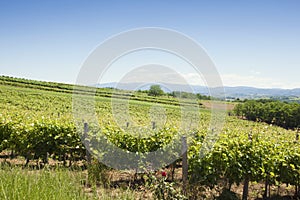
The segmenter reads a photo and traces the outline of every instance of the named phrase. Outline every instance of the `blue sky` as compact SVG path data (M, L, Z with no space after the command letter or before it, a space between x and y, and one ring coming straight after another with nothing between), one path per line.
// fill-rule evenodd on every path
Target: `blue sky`
M224 85L233 86L237 85L270 88L276 87L287 88L300 88L300 1L293 0L213 1L158 1L154 0L150 1L82 1L72 0L50 1L15 1L0 1L0 75L7 75L41 80L74 83L84 61L92 50L107 38L126 30L143 27L159 27L173 29L187 35L195 40L205 48L208 54L215 63L223 81ZM184 77L189 78L192 83L197 83L197 77L191 72L185 72ZM107 74L105 81L118 81L117 73Z

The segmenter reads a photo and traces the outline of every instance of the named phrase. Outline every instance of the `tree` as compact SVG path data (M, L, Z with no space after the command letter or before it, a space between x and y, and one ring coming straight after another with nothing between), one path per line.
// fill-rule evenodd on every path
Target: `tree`
M164 92L161 88L160 85L152 85L149 90L148 95L151 96L161 96L165 93Z

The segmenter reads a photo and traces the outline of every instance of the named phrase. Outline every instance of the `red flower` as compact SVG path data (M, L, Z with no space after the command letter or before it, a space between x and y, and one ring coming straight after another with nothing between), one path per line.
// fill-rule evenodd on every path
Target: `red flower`
M165 177L167 176L167 173L164 171L162 171L161 174L164 178Z

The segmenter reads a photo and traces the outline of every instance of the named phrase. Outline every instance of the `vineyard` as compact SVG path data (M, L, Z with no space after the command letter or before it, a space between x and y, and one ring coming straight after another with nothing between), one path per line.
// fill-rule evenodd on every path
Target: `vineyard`
M257 198L266 198L272 196L270 186L291 186L295 197L300 195L300 143L297 131L284 129L272 124L243 120L233 116L226 116L225 123L213 149L204 155L199 153L206 136L213 130L209 128L211 111L204 108L200 102L191 101L187 99L183 100L172 97L150 97L143 93L135 93L128 91L115 91L111 89L97 89L95 94L89 87L81 87L76 90L76 95L80 95L84 98L95 95L95 108L99 126L95 127L90 123L88 134L93 135L98 132L103 133L98 139L95 135L95 141L103 136L116 146L129 152L139 153L152 152L169 144L174 138L179 137L181 118L180 105L196 106L200 110L198 128L189 133L183 133L192 136L188 138L188 192L184 192L186 197L190 199L208 199L207 190L219 189L220 199L227 199L221 195L226 191L231 195L234 186L242 184L244 188L243 194L239 194L237 198L247 199L249 195L249 185L261 184L265 187L257 194ZM0 155L8 154L12 157L21 157L25 159L24 166L33 161L38 161L46 165L50 159L68 167L77 162L86 161L86 149L82 142L84 134L84 124L80 130L74 121L72 105L73 85L52 83L5 77L0 77ZM152 111L154 105L158 105L165 110L166 117L163 125L159 120L155 122L148 113ZM125 117L116 121L113 113L124 113L122 109L128 100L130 120ZM120 110L113 110L110 97L116 97ZM170 165L180 167L182 161L178 159ZM108 151L102 153L104 157L112 153ZM163 127L159 129L154 127L154 125ZM142 131L136 127L144 127ZM157 120L162 116L156 116Z

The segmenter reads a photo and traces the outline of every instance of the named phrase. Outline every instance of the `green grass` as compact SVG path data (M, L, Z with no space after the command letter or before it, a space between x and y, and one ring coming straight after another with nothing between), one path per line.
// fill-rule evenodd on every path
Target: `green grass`
M5 167L5 168L0 170L0 199L11 200L27 199L36 200L45 199L43 200L64 199L66 200L71 199L88 199L88 196L84 193L82 188L79 183L80 177L67 170L63 170L47 171L48 170L31 171L28 169L22 169L14 167L12 168Z
M81 171L73 171L66 169L46 170L48 169L37 170L23 169L19 167L2 166L0 169L0 199L3 200L65 200L77 200L102 199L106 200L119 199L134 199L141 198L137 192L129 189L105 189L102 187L98 187L86 188L81 182L86 179L86 175Z

